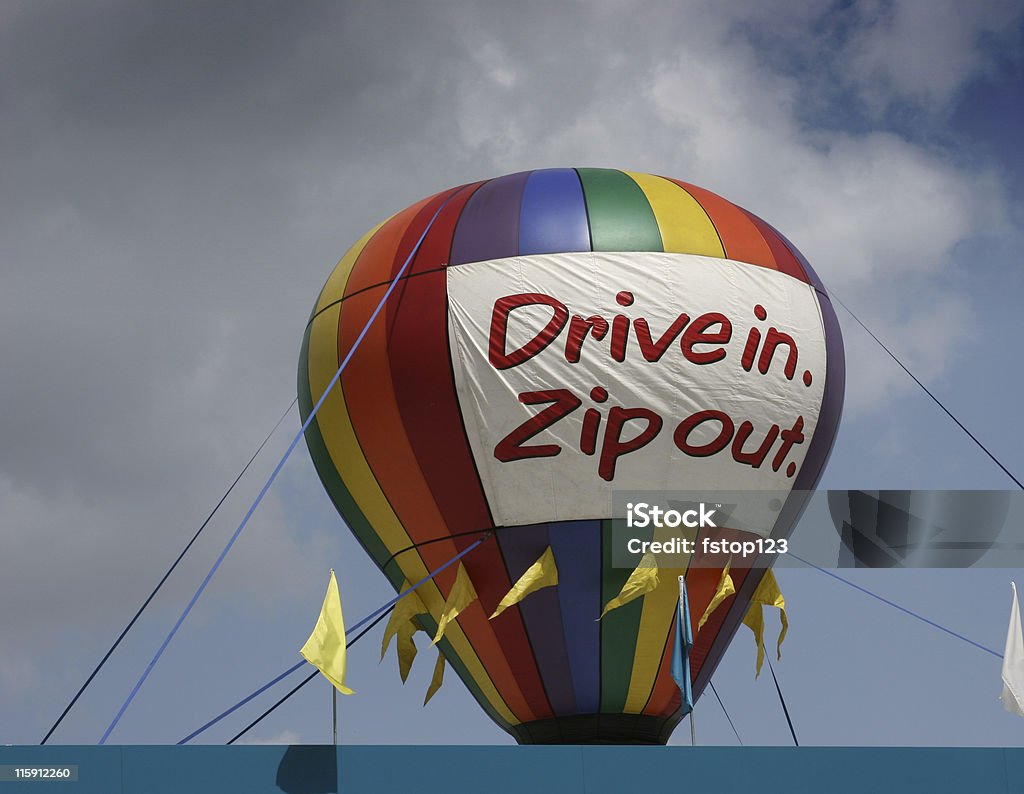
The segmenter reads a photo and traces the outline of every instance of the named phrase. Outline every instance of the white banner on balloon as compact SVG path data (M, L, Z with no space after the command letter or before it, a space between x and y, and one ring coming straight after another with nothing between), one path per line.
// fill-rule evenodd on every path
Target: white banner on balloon
M729 260L684 254L583 252L525 256L453 266L447 270L450 348L461 410L478 471L497 527L611 516L613 490L790 490L811 442L823 399L827 346L814 287L778 271Z

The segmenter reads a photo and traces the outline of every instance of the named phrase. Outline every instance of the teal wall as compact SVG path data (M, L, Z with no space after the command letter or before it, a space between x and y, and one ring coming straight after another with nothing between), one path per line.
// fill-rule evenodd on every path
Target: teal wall
M78 781L0 782L0 793L66 791L70 794L223 794L231 792L309 794L340 791L380 794L432 794L436 792L485 792L489 794L598 794L644 790L728 794L739 792L800 794L886 792L1024 792L1024 749L974 748L876 748L562 747L354 746L336 749L328 746L66 747L0 747L0 771L7 765L78 765Z

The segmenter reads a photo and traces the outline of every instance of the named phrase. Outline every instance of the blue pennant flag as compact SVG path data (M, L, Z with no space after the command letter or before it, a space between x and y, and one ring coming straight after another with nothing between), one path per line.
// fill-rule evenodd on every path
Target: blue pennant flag
M689 655L693 642L690 614L685 578L680 575L679 580L680 595L679 602L675 623L675 639L671 667L672 676L680 689L683 713L684 715L693 710L693 699L689 661Z

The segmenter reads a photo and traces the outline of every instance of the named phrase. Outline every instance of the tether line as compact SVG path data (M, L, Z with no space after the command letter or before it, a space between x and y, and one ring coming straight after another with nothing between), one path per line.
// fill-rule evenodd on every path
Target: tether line
M415 257L440 212L450 200L450 195L437 209L400 269L396 274L327 386L247 512L182 613L142 674L99 741L100 746L104 744L120 720L137 693L208 585L289 458L342 374L405 272Z
M358 636L362 636L390 611L398 601L460 560L489 538L492 535L488 532L485 536L476 541L421 579L352 626L348 631L354 631L373 621L367 629ZM302 660L229 708L181 740L177 744L182 745L199 735L275 684L301 668L307 662Z
M227 745L233 744L294 695L318 675L319 670L315 670L251 722L244 728L227 741ZM384 613L380 615L368 626L361 631L347 646L351 647L362 637L371 630L393 610L394 605Z
M131 630L178 565L183 559L267 443L290 412L297 401L296 397L281 416L192 537L129 622L79 689L41 741L39 745L44 745L64 719L120 644Z
M727 720L735 735L739 744L743 746L742 740L727 710L712 681L709 680L709 685L725 715Z
M846 311L871 337L931 399L972 440L1020 489L1024 490L1024 484L965 426L907 367L859 318L846 304L833 293L829 296L834 298Z
M1001 659L1003 655L922 615L877 594L872 591L811 562L790 551L786 555L796 560L890 606L972 646Z
M766 655L769 666L786 720L794 742L795 746L800 747L799 742L780 686L770 659L770 654Z

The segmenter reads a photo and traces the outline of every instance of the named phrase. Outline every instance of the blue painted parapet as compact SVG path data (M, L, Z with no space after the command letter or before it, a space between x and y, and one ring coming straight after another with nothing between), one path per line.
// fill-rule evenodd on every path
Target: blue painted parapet
M366 792L370 794L449 794L468 791L490 794L631 794L636 791L783 794L830 794L971 792L1024 792L1024 749L984 748L777 748L565 746L352 746L339 748L316 746L174 746L53 746L0 747L0 794L23 792L86 794L323 794L330 792ZM73 770L75 778L17 777L16 769Z

